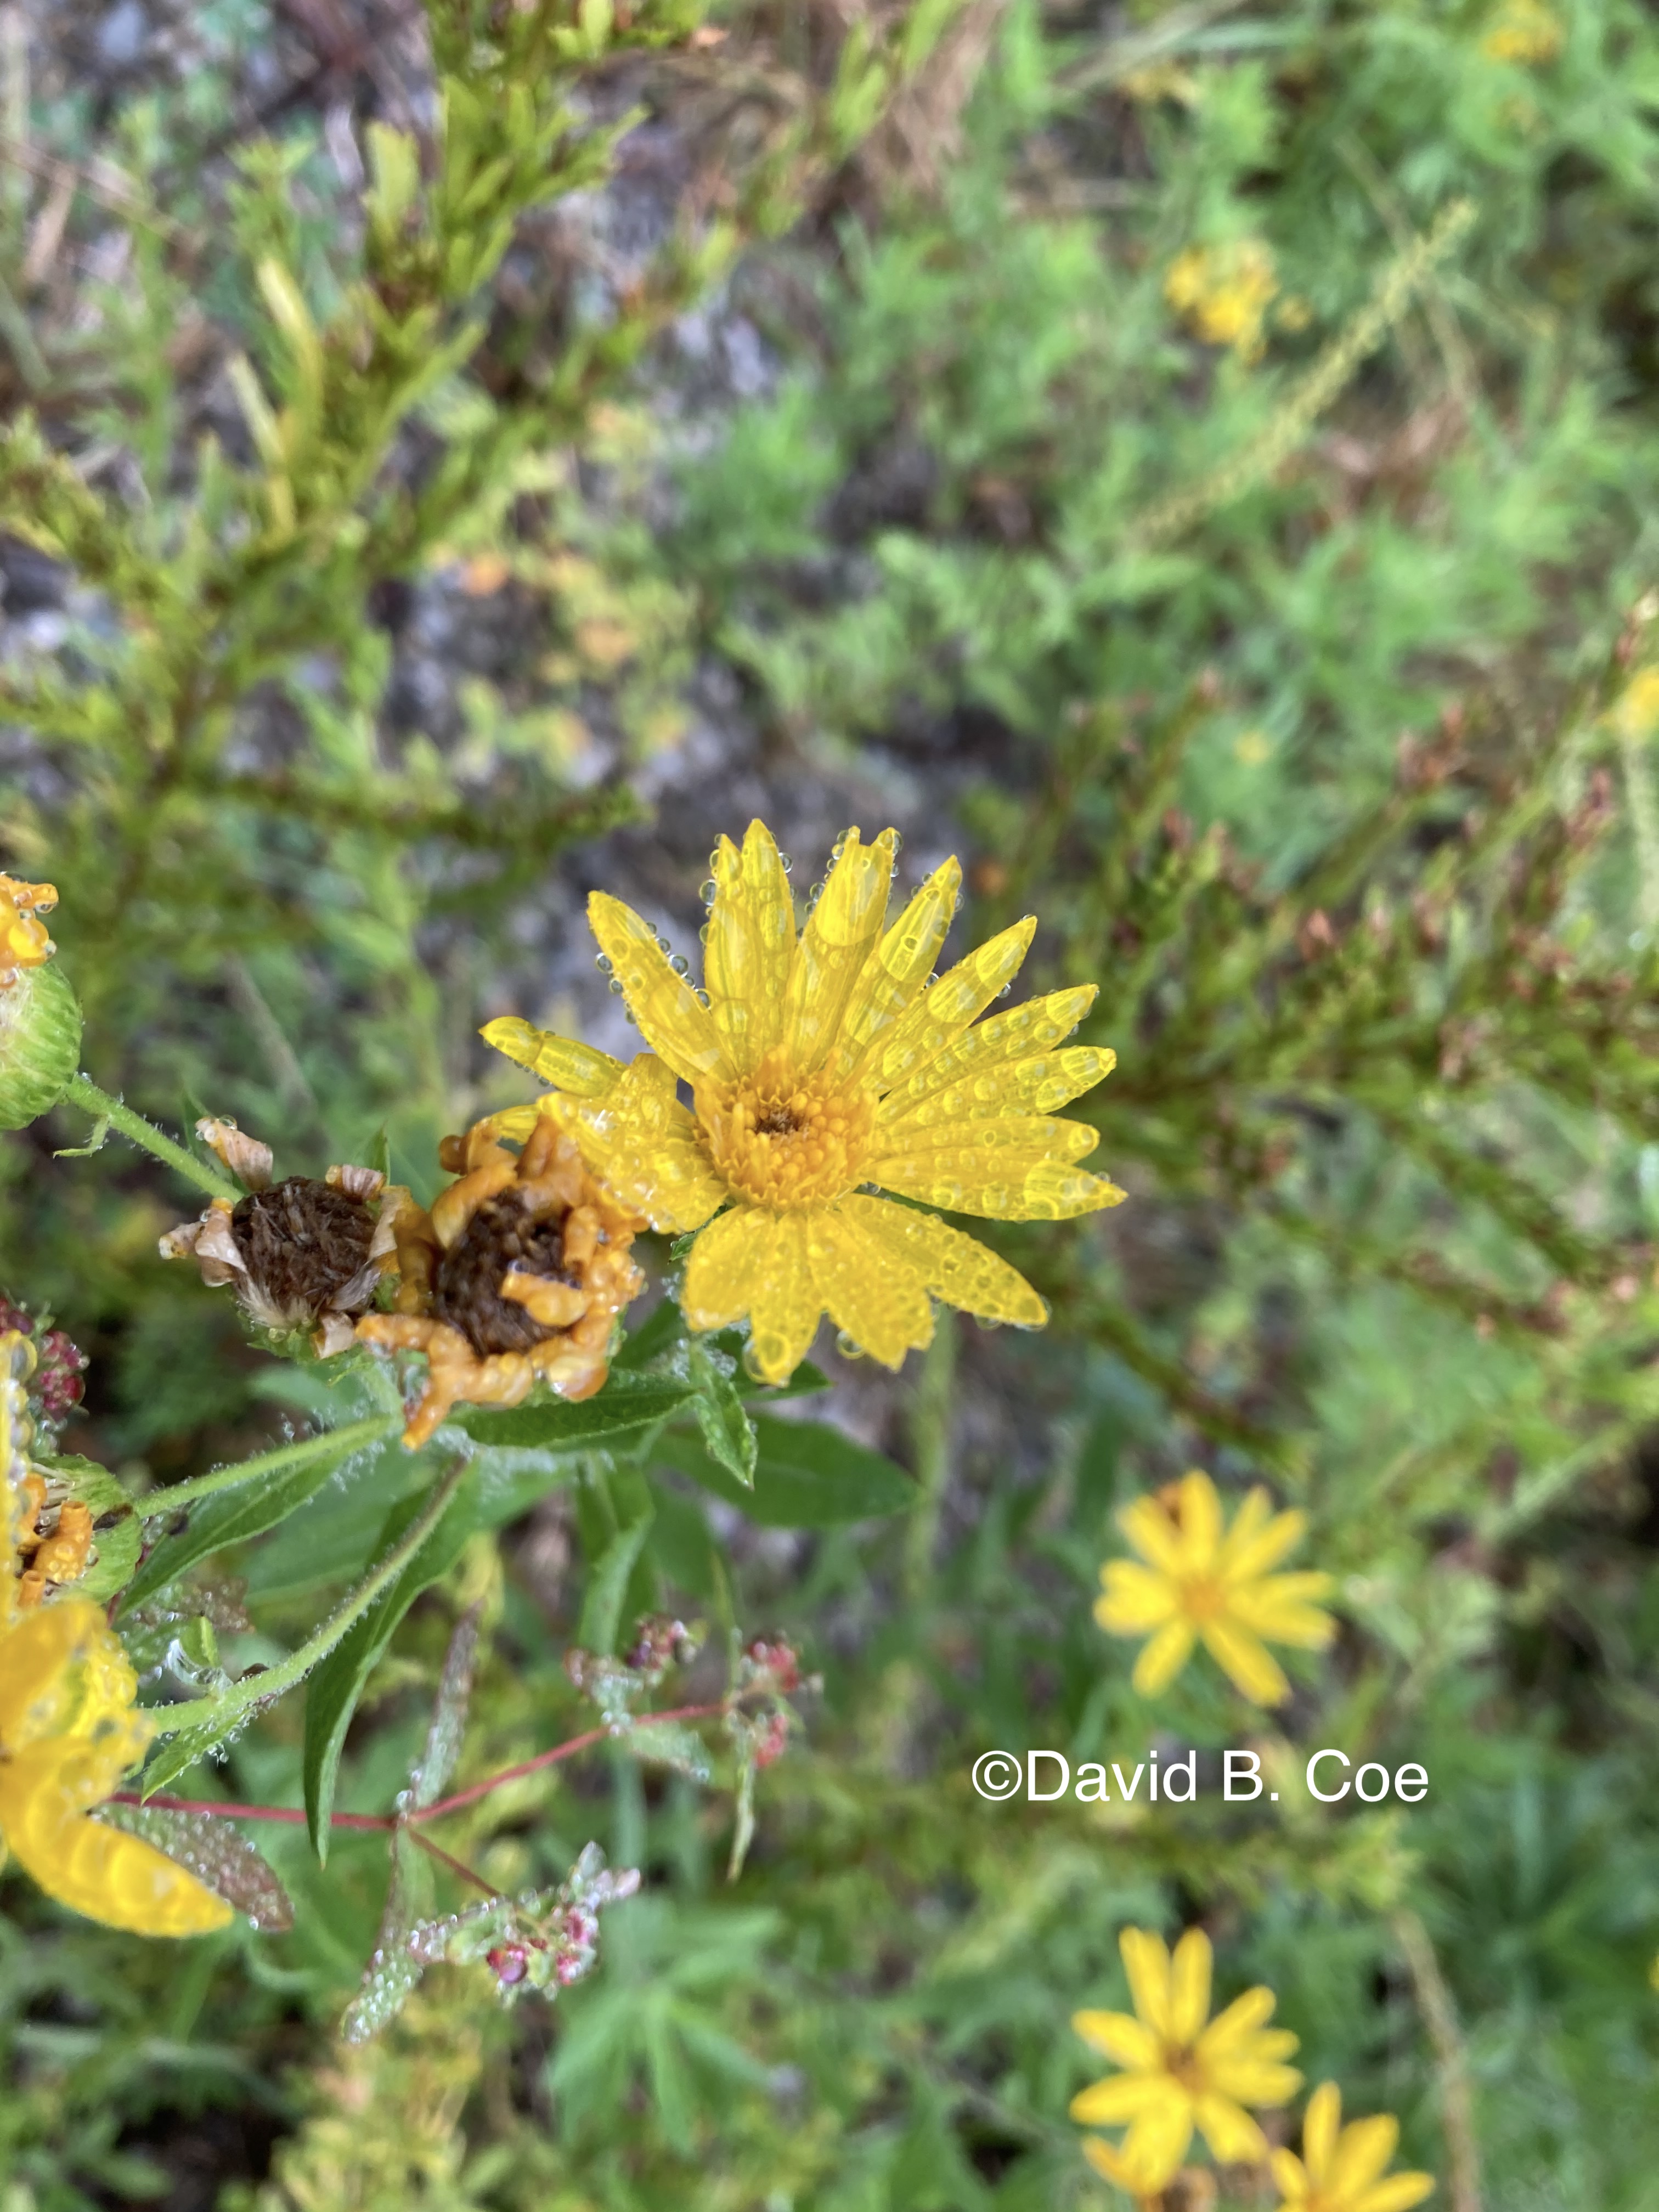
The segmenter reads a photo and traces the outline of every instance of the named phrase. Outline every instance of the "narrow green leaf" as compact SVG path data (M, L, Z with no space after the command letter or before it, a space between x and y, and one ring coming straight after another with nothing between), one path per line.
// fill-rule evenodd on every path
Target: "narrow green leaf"
M653 1455L739 1509L761 1525L801 1528L829 1526L907 1511L917 1496L914 1481L892 1461L823 1425L792 1422L757 1413L753 1418L758 1447L753 1492L745 1492L709 1453L701 1437L677 1429L658 1438Z
M735 1383L736 1360L703 1340L694 1340L690 1350L689 1371L697 1390L695 1408L703 1442L714 1459L744 1489L752 1489L757 1460L756 1432Z
M590 1572L577 1640L585 1650L606 1655L614 1650L627 1584L651 1525L652 1511L648 1505L639 1516L621 1529L606 1547Z
M306 1503L363 1443L362 1431L373 1424L356 1424L351 1431L322 1435L267 1456L267 1471L181 1509L188 1516L184 1528L158 1541L138 1569L126 1591L123 1609L129 1609L167 1587L201 1559L225 1547L264 1533Z
M631 1436L640 1436L686 1405L694 1394L692 1383L664 1377L618 1373L596 1397L575 1404L559 1399L506 1410L461 1409L455 1423L481 1444L575 1451L607 1449Z
M325 1862L340 1758L351 1717L369 1676L416 1598L452 1569L476 1523L473 1516L453 1499L418 1549L313 1672L307 1686L302 1765L305 1806L313 1845L319 1862ZM385 1541L392 1546L416 1516L412 1501L397 1509L386 1525Z

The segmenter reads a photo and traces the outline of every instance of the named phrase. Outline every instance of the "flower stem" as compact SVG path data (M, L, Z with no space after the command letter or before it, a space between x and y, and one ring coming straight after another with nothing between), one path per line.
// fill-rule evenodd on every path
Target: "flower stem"
M459 1458L436 1487L422 1512L360 1585L305 1644L266 1671L246 1677L219 1695L149 1709L161 1734L176 1736L192 1728L209 1727L228 1732L241 1717L296 1685L332 1650L421 1548L441 1519L471 1462Z
M240 1190L115 1097L109 1095L82 1072L74 1077L64 1096L99 1121L105 1122L212 1197L234 1204L242 1194Z
M373 1415L161 1490L139 1501L137 1510L145 1522L161 1518L205 1497L265 1475L284 1473L316 1458L337 1455L343 1458L392 1435L404 1425L402 1413Z
M411 1828L410 1832L411 1841L432 1857L489 1897L499 1899L502 1894L476 1871L438 1845L433 1839Z

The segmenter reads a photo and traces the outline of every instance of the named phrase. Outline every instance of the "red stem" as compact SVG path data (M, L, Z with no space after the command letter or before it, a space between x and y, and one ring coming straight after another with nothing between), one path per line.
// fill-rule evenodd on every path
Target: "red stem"
M611 1739L611 1730L603 1726L589 1730L526 1761L506 1769L433 1804L413 1808L404 1818L411 1827L470 1805L507 1783L562 1761L599 1741ZM307 1817L303 1809L182 1798L161 1792L147 1798L135 1790L112 1792L112 1802L184 1812L294 1825L304 1825ZM727 1711L726 1700L639 1715L639 1723L688 1720L717 1716ZM393 1816L332 1812L331 1825L353 1830L387 1832L398 1824Z

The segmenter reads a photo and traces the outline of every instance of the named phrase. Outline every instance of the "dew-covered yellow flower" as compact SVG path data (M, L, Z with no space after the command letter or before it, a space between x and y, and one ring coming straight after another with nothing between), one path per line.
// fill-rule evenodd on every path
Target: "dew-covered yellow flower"
M38 917L58 905L58 893L50 884L28 884L0 872L0 990L10 987L21 969L43 965L55 949L46 924Z
M1164 296L1204 343L1232 347L1246 362L1256 359L1262 350L1264 316L1279 289L1273 258L1265 240L1245 238L1207 246L1192 246L1178 255L1165 276Z
M1408 2171L1383 2178L1398 2143L1399 2126L1394 2117L1382 2115L1342 2125L1340 2091L1334 2083L1325 2082L1313 2093L1304 2120L1302 2156L1281 2148L1272 2152L1272 2172L1282 2199L1279 2212L1408 2212L1432 2192L1434 2179L1424 2172Z
M1112 1560L1100 1570L1103 1592L1093 1608L1097 1620L1110 1634L1150 1637L1133 1668L1133 1686L1143 1695L1156 1695L1180 1673L1200 1638L1242 1693L1261 1705L1280 1703L1291 1686L1262 1639L1310 1649L1324 1648L1334 1633L1334 1621L1313 1601L1329 1595L1333 1578L1322 1572L1271 1573L1303 1537L1307 1522L1299 1510L1274 1514L1267 1491L1257 1486L1248 1494L1229 1528L1214 1483L1200 1470L1151 1496L1139 1498L1118 1514L1119 1525L1146 1565Z
M0 1334L0 1507L4 1547L0 1563L0 1863L8 1850L48 1894L92 1919L133 1932L160 1936L200 1934L228 1923L232 1908L186 1870L147 1842L100 1823L89 1816L143 1754L155 1729L150 1717L135 1708L137 1679L100 1607L83 1599L66 1598L30 1609L19 1550L32 1500L25 1389L33 1350L20 1332Z
M1303 2077L1284 2062L1297 2048L1297 2039L1287 2031L1266 2027L1277 2001L1267 1987L1255 1986L1210 2021L1212 1955L1209 1939L1199 1929L1186 1931L1171 1954L1161 1938L1147 1930L1125 1929L1119 1942L1136 2014L1085 2010L1073 2015L1073 2030L1093 2049L1125 2070L1085 2088L1072 2102L1071 2117L1087 2126L1128 2126L1121 2145L1090 2136L1082 2148L1096 2171L1135 2196L1155 2197L1176 2176L1196 2129L1218 2161L1261 2160L1267 2155L1267 2141L1246 2107L1266 2109L1281 2106L1294 2094Z
M1523 65L1539 65L1553 58L1563 43L1564 31L1560 19L1540 0L1504 0L1481 39L1481 51L1492 58Z
M1097 995L1091 985L1061 990L977 1021L1017 974L1036 926L1027 917L936 978L932 970L957 904L961 871L954 858L934 870L891 924L886 919L897 833L885 830L868 847L848 830L799 934L784 861L765 825L753 822L740 849L723 837L712 857L704 990L696 990L648 923L615 897L593 894L589 923L650 1051L628 1065L513 1018L488 1024L485 1038L557 1087L553 1099L496 1120L510 1130L539 1110L555 1111L617 1200L659 1230L696 1231L680 1297L690 1326L703 1331L750 1321L750 1365L766 1382L785 1382L806 1352L824 1311L854 1346L892 1368L932 1338L933 1297L993 1322L1036 1328L1048 1317L1044 1302L1010 1265L922 1206L1005 1220L1062 1219L1117 1203L1123 1192L1076 1164L1097 1144L1094 1128L1054 1112L1108 1074L1115 1055L1100 1048L1062 1046Z

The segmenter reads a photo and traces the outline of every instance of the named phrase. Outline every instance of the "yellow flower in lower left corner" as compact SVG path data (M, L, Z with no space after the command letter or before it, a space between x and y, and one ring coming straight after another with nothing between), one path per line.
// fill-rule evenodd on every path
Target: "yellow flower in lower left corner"
M0 1627L0 1838L44 1891L72 1909L102 1923L138 1934L179 1936L207 1932L228 1923L232 1907L183 1868L144 1840L101 1824L90 1816L145 1751L154 1724L135 1705L137 1677L98 1606L83 1600L63 1600L27 1614L10 1614L10 1576L5 1577L7 1625Z

